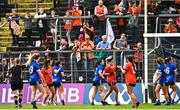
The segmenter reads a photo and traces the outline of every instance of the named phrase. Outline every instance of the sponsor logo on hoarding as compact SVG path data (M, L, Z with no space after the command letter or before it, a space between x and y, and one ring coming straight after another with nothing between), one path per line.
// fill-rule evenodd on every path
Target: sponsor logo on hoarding
M64 84L64 87L65 99L64 99L67 104L83 104L84 90L84 84ZM0 104L9 104L14 103L13 98L14 97L13 94L12 89L11 91L10 85L6 85L2 84L1 86L0 84ZM23 103L27 104L31 102L31 89L29 85L25 84L23 90ZM60 94L58 91L57 96L57 102L61 102L60 100L61 98L60 99ZM40 103L42 102L42 99L41 99L37 102ZM38 92L37 93L38 95Z
M127 104L131 103L131 99L130 98L126 91L126 86L127 85L123 84L118 83L117 85L119 92L118 98L121 104ZM84 99L84 104L88 104L92 102L92 101L91 97L93 92L93 88L92 84L86 84L85 87L85 96L88 96L88 101L87 98L85 101ZM141 84L136 84L136 87L134 89L135 94L140 102L142 103L143 101L143 96ZM97 104L101 104L101 94L99 90L96 95L94 103ZM112 93L107 99L106 101L111 104L115 104L115 102L114 93ZM103 84L105 85L106 92L107 91L109 87L108 86L107 84Z

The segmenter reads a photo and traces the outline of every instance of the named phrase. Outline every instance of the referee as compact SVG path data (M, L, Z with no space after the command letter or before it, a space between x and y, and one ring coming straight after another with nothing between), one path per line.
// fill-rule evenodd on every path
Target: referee
M19 65L20 61L19 59L15 58L13 62L13 65L9 70L7 75L10 79L11 88L13 92L14 96L15 108L18 108L18 104L20 109L21 107L22 109L22 104L21 104L23 96L22 92L23 88L23 81L21 77L21 75L22 69L26 66L23 66Z

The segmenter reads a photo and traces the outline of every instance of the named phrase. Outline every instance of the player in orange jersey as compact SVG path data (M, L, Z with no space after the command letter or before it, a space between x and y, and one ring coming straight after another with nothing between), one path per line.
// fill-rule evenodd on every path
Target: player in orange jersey
M51 93L51 104L53 104L53 100L55 95L55 88L54 88L52 79L53 67L50 66L50 60L46 60L44 65L41 71L45 80L45 84L44 87L46 92L45 93L45 98L44 96L42 105L45 106L46 105L46 101L47 99L50 95Z
M133 108L138 108L139 104L139 103L136 97L133 92L133 87L135 87L136 83L136 66L134 62L134 57L132 56L128 56L127 59L128 63L126 64L124 69L123 70L122 66L118 66L119 69L121 70L125 77L126 86L127 88L127 92L131 98L132 101L134 105Z
M110 57L106 58L106 67L105 68L104 75L107 76L107 82L109 86L110 87L108 92L106 93L103 101L102 102L103 105L109 104L105 101L108 96L109 96L114 90L115 94L116 105L120 105L120 102L118 100L118 89L116 85L116 67L113 63L113 57L112 56L108 56Z

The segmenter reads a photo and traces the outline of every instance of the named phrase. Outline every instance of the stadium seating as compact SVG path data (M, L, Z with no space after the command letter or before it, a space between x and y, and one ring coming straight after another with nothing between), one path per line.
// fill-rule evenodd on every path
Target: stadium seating
M19 16L24 16L26 10L28 10L32 16L34 16L36 12L36 0L16 0L17 4L16 3L17 11ZM12 39L11 34L9 30L9 25L8 23L1 29L0 30L0 51L5 52L6 52L8 48L12 46ZM5 16L9 16L11 12L11 9L14 8L15 4L14 5L14 0L8 0L8 4L7 5L8 9L7 9L6 13L1 20L0 24L4 23L6 21ZM52 6L52 1L50 0L39 0L39 7L43 7L46 11L49 10ZM36 37L37 39L39 37L37 32L36 29L36 25L34 22L33 27L33 31L32 36L34 38L32 39L36 41ZM23 41L27 40L25 36L22 35L24 35L22 32L22 34L19 41L21 42L19 43L23 43ZM24 33L24 23L21 19L20 21L20 26ZM26 50L26 47L22 48L25 50Z

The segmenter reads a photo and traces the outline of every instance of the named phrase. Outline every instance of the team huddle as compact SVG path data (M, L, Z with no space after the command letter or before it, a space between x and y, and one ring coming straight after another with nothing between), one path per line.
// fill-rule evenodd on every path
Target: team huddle
M169 57L165 58L165 62L160 56L159 59L158 57L156 61L158 66L158 67L156 71L153 80L154 78L155 92L156 101L155 105L161 105L160 98L160 93L159 93L161 89L162 89L164 96L165 101L165 105L175 104L174 100L176 96L176 92L175 75L177 74L177 70L175 65L171 62L173 61L172 57ZM170 87L173 91L172 98L171 97L169 93L169 85Z
M10 69L8 73L8 77L10 78L11 87L14 94L14 98L15 106L16 107L22 108L22 101L23 93L22 95L23 85L23 81L21 75L22 68L29 67L30 76L29 79L29 83L31 86L31 103L34 109L38 108L36 103L39 99L43 97L42 106L46 106L48 102L48 104L53 104L57 105L57 98L56 94L57 90L60 92L60 96L62 105L65 105L64 96L65 98L64 89L62 82L63 78L65 77L63 65L58 61L54 62L50 60L46 60L42 68L40 68L40 53L36 52L30 55L26 64L27 65L20 65L20 60L16 58L14 60L13 65ZM108 105L108 102L106 100L113 91L115 94L116 105L120 105L118 98L118 88L116 84L116 78L117 74L116 73L119 69L124 75L126 85L127 89L127 92L131 99L133 104L133 108L138 108L139 104L140 104L133 92L133 87L135 87L137 79L136 78L136 66L134 62L134 56L127 56L127 62L124 67L120 66L116 66L113 62L113 58L114 57L110 56L105 59L101 59L97 60L96 65L95 63L94 70L95 74L93 80L93 90L92 99L91 105L95 105L94 99L99 88L101 92L101 101L102 105ZM160 95L159 93L162 88L165 98L165 105L174 104L174 100L176 96L175 74L177 70L175 66L171 62L173 58L169 57L165 59L165 61L161 58L157 58L158 68L154 77L155 90L156 100L157 98L155 105L161 105L160 99ZM169 85L173 91L173 97L171 98L168 93ZM103 83L108 82L109 88L106 93ZM37 95L37 90L39 91Z

